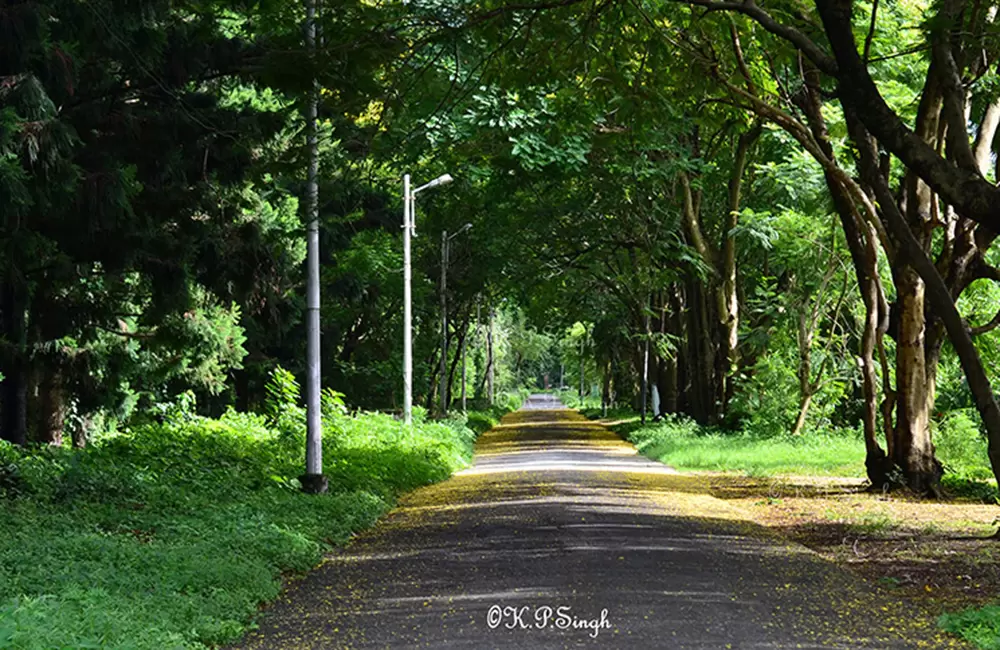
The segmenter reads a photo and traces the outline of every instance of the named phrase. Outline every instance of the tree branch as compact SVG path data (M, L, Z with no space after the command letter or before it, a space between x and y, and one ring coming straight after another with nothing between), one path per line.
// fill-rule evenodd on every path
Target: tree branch
M1000 310L998 310L991 320L987 323L979 326L971 327L970 330L971 335L976 336L989 332L1000 326Z
M839 87L843 103L852 107L866 128L882 144L961 214L1000 232L1000 189L992 185L975 170L958 167L949 162L903 123L899 117L885 102L858 53L852 29L851 16L851 3L844 0L815 0L837 62Z
M724 2L713 0L671 0L678 2L705 7L710 11L732 11L743 14L752 18L766 30L790 42L800 50L822 71L833 76L837 76L838 66L836 60L826 53L806 35L794 28L780 23L755 4L754 0L745 0L741 2Z

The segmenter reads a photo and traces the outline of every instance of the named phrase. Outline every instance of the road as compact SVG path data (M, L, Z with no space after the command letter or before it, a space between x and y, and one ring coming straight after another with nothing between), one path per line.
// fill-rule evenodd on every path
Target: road
M288 589L261 617L260 628L243 640L242 649L425 648L463 649L514 648L531 650L580 647L692 649L873 649L965 647L958 642L943 641L934 633L932 620L916 611L900 619L901 604L891 602L851 573L753 523L737 509L708 494L702 481L640 456L612 432L544 396L536 396L479 440L473 466L444 482L407 494L390 514Z

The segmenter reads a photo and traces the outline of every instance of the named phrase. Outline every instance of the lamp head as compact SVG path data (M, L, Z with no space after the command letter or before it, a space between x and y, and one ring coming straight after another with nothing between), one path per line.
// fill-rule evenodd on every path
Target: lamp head
M428 189L431 188L450 183L454 180L451 175L447 173L429 182L426 186Z
M437 178L413 190L411 195L415 195L424 190L429 189L452 182L454 178L449 174L443 174Z

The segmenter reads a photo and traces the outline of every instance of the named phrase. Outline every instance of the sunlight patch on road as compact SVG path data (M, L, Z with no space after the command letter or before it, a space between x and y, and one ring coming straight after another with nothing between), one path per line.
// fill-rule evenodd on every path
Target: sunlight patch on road
M576 471L583 472L611 472L627 474L668 475L679 473L668 466L649 466L642 464L601 460L591 462L572 460L543 460L533 461L520 461L491 463L473 467L457 472L455 476L462 476L518 472Z

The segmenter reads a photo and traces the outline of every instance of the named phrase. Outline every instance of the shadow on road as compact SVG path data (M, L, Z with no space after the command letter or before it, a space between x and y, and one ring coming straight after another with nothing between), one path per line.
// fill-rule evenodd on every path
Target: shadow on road
M662 648L821 648L866 649L960 647L938 637L931 620L922 620L917 612L897 612L857 578L806 549L746 520L739 510L708 494L703 484L644 457L610 431L546 399L536 398L480 438L474 465L445 482L409 493L389 516L300 581L292 585L240 648L556 648L579 647Z

